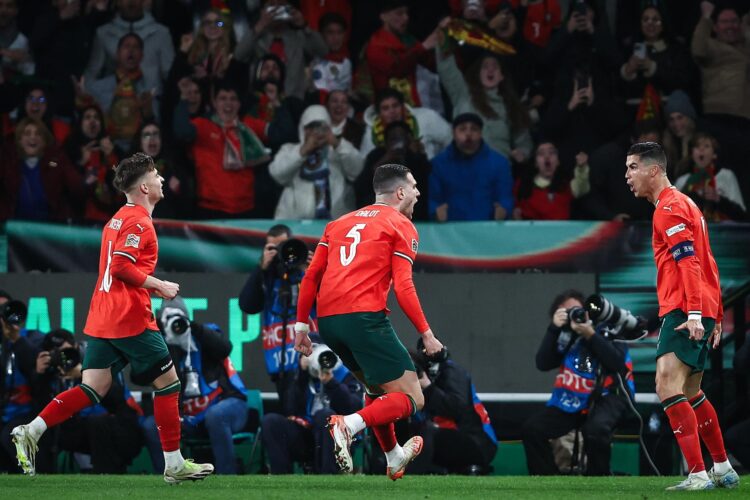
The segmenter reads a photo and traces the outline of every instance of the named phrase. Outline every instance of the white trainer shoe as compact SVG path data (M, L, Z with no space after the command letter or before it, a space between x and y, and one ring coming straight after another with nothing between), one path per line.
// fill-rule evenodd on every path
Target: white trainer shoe
M33 476L36 473L35 468L35 459L38 448L37 440L33 437L29 431L28 425L21 425L14 428L11 432L12 440L15 445L18 464L21 468L24 474Z

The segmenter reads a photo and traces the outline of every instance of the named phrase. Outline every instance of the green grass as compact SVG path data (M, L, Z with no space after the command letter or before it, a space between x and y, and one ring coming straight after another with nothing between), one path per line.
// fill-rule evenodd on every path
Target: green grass
M0 475L0 499L15 499L32 498L41 500L141 498L160 499L177 498L181 500L219 498L243 498L311 500L315 499L338 500L383 498L381 499L443 499L450 498L491 500L496 498L511 499L551 499L556 500L673 498L686 495L695 498L748 498L750 476L744 476L739 489L698 492L665 492L664 488L677 482L682 478L668 477L609 477L605 478L504 476L482 477L450 476L408 476L396 482L391 482L384 476L302 476L271 476L253 475L229 477L210 477L202 482L171 486L164 484L160 476L134 476L51 475L32 477Z

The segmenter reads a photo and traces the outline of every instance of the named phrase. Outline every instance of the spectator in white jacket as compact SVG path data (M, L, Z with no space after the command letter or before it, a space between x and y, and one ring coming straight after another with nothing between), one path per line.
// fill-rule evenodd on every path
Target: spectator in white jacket
M330 118L326 108L320 105L312 105L305 110L300 120L299 131L300 142L284 144L278 152L269 167L270 174L284 189L275 212L275 219L333 219L355 209L355 198L351 185L363 168L364 158L354 146L345 139L338 137L332 132Z
M374 104L365 109L364 118L367 127L359 150L365 158L370 151L377 147L385 145L385 128L392 122L401 121L405 122L411 130L413 137L418 139L422 146L423 151L430 160L448 146L453 140L451 125L440 115L431 109L423 107L412 107L406 104L403 95L395 89L387 88L378 92Z
M29 76L34 73L35 67L28 40L19 30L17 25L18 5L18 0L2 0L0 4L0 82L4 77L10 77L17 73Z
M143 41L144 47L141 67L146 81L154 81L163 82L166 78L172 65L174 57L174 48L169 31L164 25L157 23L151 13L144 10L144 0L119 0L117 4L118 8L116 17L110 22L101 26L97 29L87 67L84 74L86 80L90 82L114 74L117 60L116 55L119 41L126 33L135 32Z

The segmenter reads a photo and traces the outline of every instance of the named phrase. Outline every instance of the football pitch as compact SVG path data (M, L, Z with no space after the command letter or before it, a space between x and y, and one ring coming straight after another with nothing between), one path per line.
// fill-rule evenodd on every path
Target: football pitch
M450 476L408 476L396 482L391 482L384 476L323 476L301 475L279 476L251 475L230 477L212 476L201 482L169 486L158 476L133 475L127 476L60 475L31 477L0 475L0 498L10 500L30 498L42 500L127 498L132 499L228 499L241 498L310 500L315 499L425 499L548 499L552 500L676 498L685 495L694 498L747 498L750 490L750 476L743 476L739 489L695 492L666 492L663 488L677 483L682 478L670 477L614 477L598 478L576 477L527 477L502 476L482 477Z

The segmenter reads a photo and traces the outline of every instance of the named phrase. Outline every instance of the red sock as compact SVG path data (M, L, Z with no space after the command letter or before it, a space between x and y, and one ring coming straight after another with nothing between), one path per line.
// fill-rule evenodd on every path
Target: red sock
M154 416L156 425L158 430L163 451L168 452L175 451L179 449L181 426L179 414L179 391L167 394L155 394L153 401Z
M714 462L723 462L727 460L727 457L717 415L714 408L701 390L698 395L689 401L695 414L698 425L698 429L700 437L706 445Z
M702 458L696 415L683 393L664 400L662 404L669 419L670 425L674 433L678 443L687 463L689 472L694 473L700 472L705 470L705 466Z
M389 424L375 426L371 428L382 450L385 452L391 451L398 444L395 432L395 426L393 422L387 423ZM378 398L365 394L365 408L371 405Z
M389 424L411 415L413 406L410 398L405 393L395 392L382 395L378 397L368 406L357 412L363 419L367 427L373 428L377 426Z
M59 394L40 412L39 417L41 417L49 428L53 427L63 422L69 418L74 414L89 406L93 403L90 397L79 385Z

